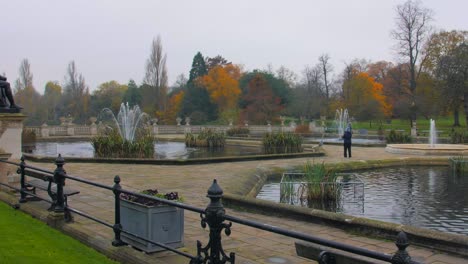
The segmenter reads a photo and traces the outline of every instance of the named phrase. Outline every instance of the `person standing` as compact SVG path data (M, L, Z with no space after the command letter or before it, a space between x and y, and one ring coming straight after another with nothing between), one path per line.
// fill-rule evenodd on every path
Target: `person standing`
M344 140L344 157L347 158L347 157L351 158L351 147L352 141L351 143L352 133L351 126L349 123L342 137Z

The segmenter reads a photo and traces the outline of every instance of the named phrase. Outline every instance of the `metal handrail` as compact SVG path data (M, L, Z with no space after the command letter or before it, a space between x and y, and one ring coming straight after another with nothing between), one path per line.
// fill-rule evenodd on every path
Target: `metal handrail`
M21 195L20 203L26 202L25 195L37 196L26 189L24 179L27 175L26 168L35 170L53 176L52 180L57 186L56 200L50 201L40 198L52 204L55 212L72 212L97 222L114 230L114 239L112 243L115 246L121 246L126 244L119 238L122 232L190 259L190 263L235 263L235 253L225 254L221 242L221 233L223 229L228 237L231 232L232 222L263 230L301 240L318 244L363 256L392 263L419 263L412 260L406 250L409 245L405 232L399 233L396 243L398 250L394 255L390 255L321 238L246 219L239 218L235 216L227 215L221 201L224 193L215 179L209 188L206 196L211 200L206 209L200 208L182 203L130 191L121 188L119 175L114 177L114 185L110 186L67 174L63 168L64 161L60 154L54 163L58 166L54 172L31 166L25 164L23 156L20 163L5 161L0 161L6 163L19 166L18 172L21 173L21 189L5 184L0 183L2 185L20 191ZM195 212L200 214L202 228L209 226L210 235L208 244L203 248L201 242L197 240L197 255L193 256L155 241L152 241L126 231L122 227L120 223L120 197L122 193L155 201L172 206ZM112 191L114 195L115 205L115 217L113 225L88 214L68 206L63 195L63 187L66 178L100 188ZM330 252L322 251L318 258L319 263L334 263L334 255ZM230 223L224 223L226 219Z

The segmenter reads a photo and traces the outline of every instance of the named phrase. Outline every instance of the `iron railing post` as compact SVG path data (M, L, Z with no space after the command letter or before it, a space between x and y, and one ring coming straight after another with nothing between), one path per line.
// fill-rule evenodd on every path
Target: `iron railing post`
M24 203L28 200L26 200L26 195L25 190L26 192L25 175L25 169L26 163L25 165L25 160L24 156L21 156L21 160L19 168L18 173L20 173L20 197L19 201L20 203Z
M406 250L406 249L409 245L409 242L406 233L402 231L400 231L397 237L395 244L398 247L398 251L393 255L391 264L408 264L412 263L411 257L410 256Z
M205 211L205 217L202 216L201 224L204 229L208 223L208 225L210 230L209 241L206 247L202 247L201 241L197 241L198 260L203 259L203 263L210 263L214 264L230 262L231 263L235 263L235 254L231 252L228 258L222 247L221 238L221 233L224 228L226 236L229 236L231 232L230 228L232 225L231 221L229 224L223 223L225 219L225 210L221 202L221 199L223 195L223 191L217 183L217 179L214 179L212 184L208 190L207 197L211 200ZM201 254L202 252L204 255L204 260Z
M63 191L63 187L65 183L65 179L64 174L65 176L66 172L63 167L65 163L65 162L63 158L60 153L55 161L56 166L57 166L54 172L54 181L56 185L56 199L54 207L54 212L59 213L65 212L65 208L64 203L65 199Z
M115 202L115 223L113 226L113 230L115 235L113 240L112 243L113 246L122 246L127 244L121 240L121 233L122 227L120 217L120 193L121 187L120 182L120 178L117 174L114 178L114 183L113 190Z

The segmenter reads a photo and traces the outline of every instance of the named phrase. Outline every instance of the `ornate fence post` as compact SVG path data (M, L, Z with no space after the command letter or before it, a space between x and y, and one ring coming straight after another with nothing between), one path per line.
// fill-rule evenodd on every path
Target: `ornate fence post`
M408 264L412 263L411 257L410 256L406 250L406 249L409 245L409 242L406 234L402 231L400 231L397 237L395 244L398 247L398 251L393 255L391 263L396 264Z
M209 241L206 247L202 247L201 241L197 241L197 253L198 251L197 261L201 261L201 263L209 263L214 264L230 262L231 263L235 263L235 254L231 252L228 257L223 250L221 240L221 233L224 228L226 236L229 236L231 232L230 228L232 225L231 221L229 224L223 223L225 216L225 210L221 202L221 199L223 195L223 191L217 183L217 179L214 179L212 184L207 193L207 197L211 200L205 211L205 218L201 213L201 224L204 229L208 223L208 225L210 230ZM204 257L200 256L203 252Z
M121 187L120 182L120 178L117 174L114 178L114 183L113 190L115 202L115 223L113 227L114 235L115 233L114 239L112 242L113 247L114 246L122 246L127 244L121 240L121 232L122 226L120 222L120 193Z
M26 192L25 179L25 160L24 156L21 156L21 159L20 166L18 169L17 173L21 174L20 175L20 197L19 201L20 203L24 203L28 200L26 200L26 195L25 190Z
M54 207L54 212L59 213L63 213L65 209L64 206L64 202L65 200L63 191L63 187L65 183L65 179L64 175L66 175L66 171L64 170L63 165L66 163L60 153L59 155L55 161L56 166L57 166L54 172L54 181L56 185L57 190L56 191L56 199Z

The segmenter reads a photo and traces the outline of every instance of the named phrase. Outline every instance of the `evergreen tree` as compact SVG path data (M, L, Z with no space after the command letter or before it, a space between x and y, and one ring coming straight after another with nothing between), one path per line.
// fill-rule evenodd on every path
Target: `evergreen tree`
M197 80L200 77L206 75L208 72L203 55L199 52L194 57L187 86L187 90L184 96L180 114L181 117L190 117L193 124L202 124L207 122L217 120L217 105L211 102L209 94L206 88L201 85Z
M132 107L136 105L140 105L141 103L142 97L138 87L133 79L130 79L129 83L128 84L128 88L124 95L123 100L123 102L128 102L129 106Z

